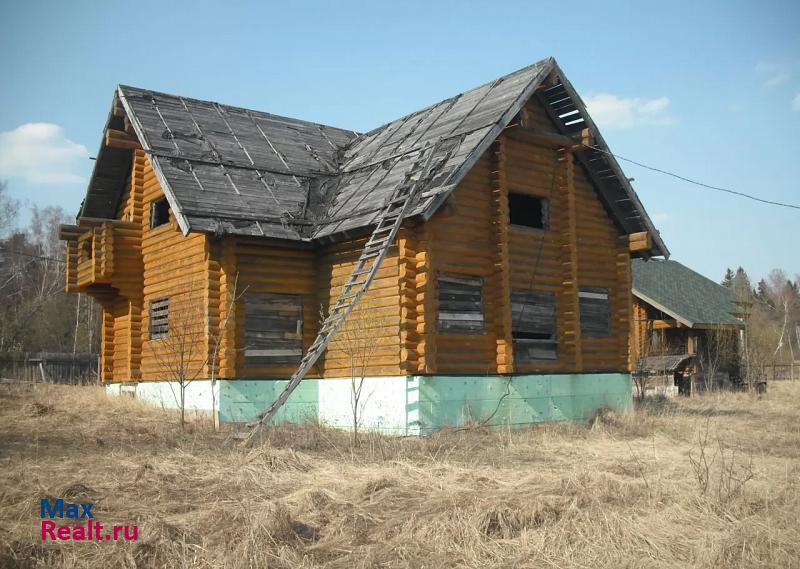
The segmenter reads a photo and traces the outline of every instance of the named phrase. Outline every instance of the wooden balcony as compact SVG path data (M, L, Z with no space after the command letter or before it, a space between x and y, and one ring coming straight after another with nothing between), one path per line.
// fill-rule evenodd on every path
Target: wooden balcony
M134 223L112 220L84 219L77 226L67 225L61 226L60 238L67 242L66 262L66 272L67 292L85 292L88 288L97 285L114 286L115 274L115 260L119 260L123 243L129 240L132 235L140 235L140 228Z

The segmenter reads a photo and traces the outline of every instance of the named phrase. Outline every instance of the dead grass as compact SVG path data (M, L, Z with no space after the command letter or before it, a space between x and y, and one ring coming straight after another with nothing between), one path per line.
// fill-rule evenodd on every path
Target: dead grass
M589 424L543 425L521 431L471 429L441 433L423 440L364 435L356 447L347 434L313 426L271 429L263 445L248 452L226 449L208 423L195 419L185 434L178 431L175 416L126 398L107 399L98 388L0 386L0 567L279 567L800 567L800 384L772 383L768 396L722 393L675 401L657 400L632 414L598 413ZM137 543L40 543L38 501L47 496L93 501L96 517L105 524L139 524L141 537Z

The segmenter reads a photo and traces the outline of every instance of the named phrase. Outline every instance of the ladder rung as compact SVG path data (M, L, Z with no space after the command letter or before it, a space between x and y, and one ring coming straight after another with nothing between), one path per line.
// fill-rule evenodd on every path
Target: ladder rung
M367 241L366 245L367 247L377 245L383 246L384 245L388 242L388 235L386 236L375 239L371 238Z
M352 292L352 290L360 288L363 288L365 281L361 280L362 281L355 281L351 283L346 284L343 288L343 292Z

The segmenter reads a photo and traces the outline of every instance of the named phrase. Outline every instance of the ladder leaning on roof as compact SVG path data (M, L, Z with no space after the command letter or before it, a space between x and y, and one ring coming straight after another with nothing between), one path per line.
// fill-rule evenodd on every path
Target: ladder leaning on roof
M324 321L315 340L301 360L282 393L264 410L242 430L232 435L231 439L242 440L242 445L249 446L259 438L263 428L286 401L326 349L335 333L342 326L356 304L367 291L377 272L388 250L393 243L404 218L411 210L420 189L451 156L453 148L434 164L433 159L439 146L438 142L422 150L402 180L395 188L380 214L377 224L366 244L352 272L343 286L335 304Z

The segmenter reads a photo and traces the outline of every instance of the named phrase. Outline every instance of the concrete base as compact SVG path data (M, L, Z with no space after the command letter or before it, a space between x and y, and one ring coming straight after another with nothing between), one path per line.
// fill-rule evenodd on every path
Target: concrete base
M129 395L142 400L154 406L166 409L180 409L180 386L179 382L157 381L147 381L136 383L115 383L106 385L106 392L110 395ZM185 410L197 413L211 413L215 405L219 407L220 382L214 386L212 397L211 381L205 380L195 380L187 385L185 391Z
M469 423L480 423L497 427L506 426L517 427L545 421L588 420L598 408L608 407L618 412L627 412L632 406L630 374L606 373L602 374L574 374L487 376L401 376L364 378L358 403L359 429L399 435L427 434L442 428L462 426ZM274 424L314 422L351 430L353 424L354 384L349 377L344 379L304 380L273 419ZM242 422L251 420L277 397L287 384L286 379L243 380L220 380L214 388L220 422ZM179 388L167 382L144 382L136 384L116 384L107 386L108 392L133 390L136 396L164 408L178 408ZM187 409L211 412L212 394L209 381L195 381L187 387Z

